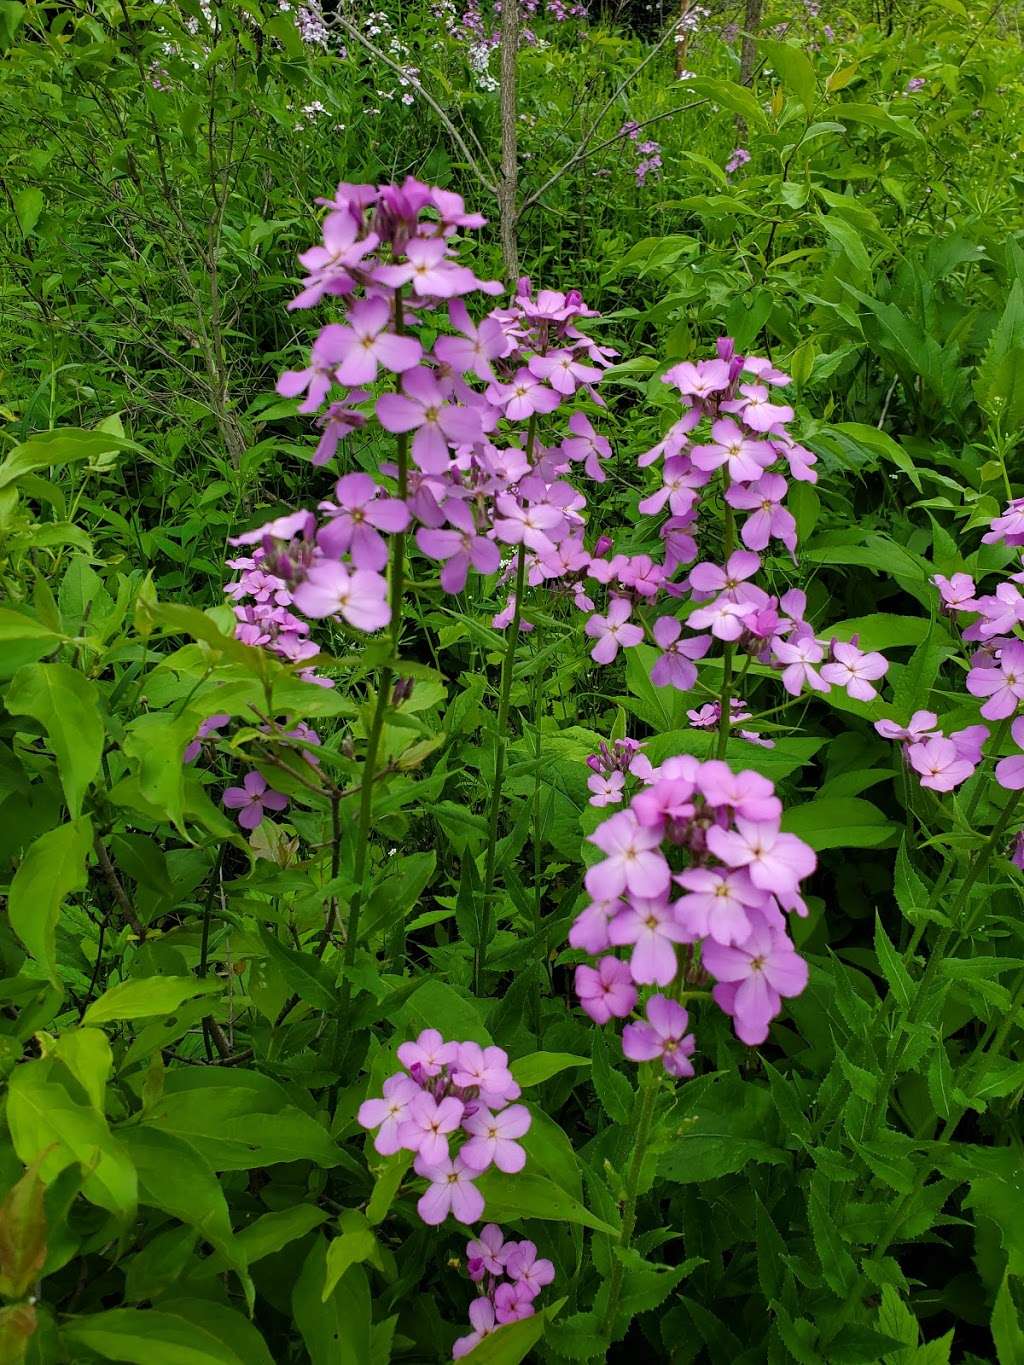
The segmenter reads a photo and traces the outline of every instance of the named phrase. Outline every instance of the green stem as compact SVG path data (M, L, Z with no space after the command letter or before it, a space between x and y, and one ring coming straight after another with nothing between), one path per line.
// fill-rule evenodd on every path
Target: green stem
M732 684L732 670L734 647L731 643L725 643L723 653L723 666L722 685L719 701L720 712L716 750L716 757L721 760L725 757L730 728ZM724 502L724 535L723 554L726 564L732 554L735 544L735 518L732 506L727 502ZM728 478L723 468L723 489L728 490Z
M525 588L526 559L524 543L519 545L516 564L515 604L502 663L499 700L494 751L494 775L488 814L488 835L482 893L482 907L479 942L474 953L474 991L479 995L487 948L492 934L491 904L496 870L497 831L503 791L512 675L520 625L522 601Z
M630 1249L635 1228L639 1179L649 1139L658 1087L658 1076L654 1065L645 1064L643 1068L645 1073L641 1085L640 1108L634 1135L631 1158L626 1177L625 1195L618 1246L623 1252ZM623 1259L612 1256L608 1303L602 1326L602 1335L608 1338L613 1331L621 1293L624 1268Z
M343 960L344 967L351 967L355 960L361 911L366 894L374 791L380 747L394 673L393 663L382 666L360 782L360 796L353 875L354 889L348 912ZM392 655L397 661L401 630L401 615L405 562L405 532L394 535L392 542L390 595ZM401 433L397 438L398 496L404 500L408 487L409 436ZM347 974L341 988L341 1015L346 1014L351 998L351 982Z

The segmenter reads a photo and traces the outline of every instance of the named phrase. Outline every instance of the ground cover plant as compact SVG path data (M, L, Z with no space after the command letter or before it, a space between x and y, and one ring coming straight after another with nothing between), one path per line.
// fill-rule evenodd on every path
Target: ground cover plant
M400 1361L1015 1362L1023 1360L1024 768L1024 256L1018 170L1022 62L1017 7L791 4L592 11L568 3L353 5L0 2L0 116L3 128L0 445L0 1361L33 1365L364 1365Z

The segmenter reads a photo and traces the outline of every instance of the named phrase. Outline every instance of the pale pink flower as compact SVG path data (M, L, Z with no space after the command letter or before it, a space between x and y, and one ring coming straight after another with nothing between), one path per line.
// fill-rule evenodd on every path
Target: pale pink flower
M356 570L350 573L342 564L323 560L311 568L306 579L295 587L293 598L296 608L306 616L317 619L340 615L356 629L372 632L390 623L391 613L387 598L387 582L380 574L367 570Z
M855 644L833 641L831 648L832 660L821 667L821 678L828 684L844 687L849 697L864 702L871 701L878 693L872 682L884 676L888 669L888 662L881 653L861 651Z
M661 829L642 827L629 809L616 813L602 823L588 839L605 853L605 859L587 869L585 877L586 888L596 899L610 899L620 896L625 889L633 896L644 898L656 897L665 893L670 883L669 867L660 851Z
M631 976L637 984L668 985L676 976L678 965L674 944L693 941L683 926L675 920L670 906L663 899L635 897L608 925L609 939L614 946L633 945L629 963Z
M417 1157L414 1164L417 1173L430 1181L429 1187L418 1201L417 1210L423 1222L432 1226L442 1224L450 1211L459 1222L470 1225L479 1219L484 1209L484 1198L472 1182L475 1173L458 1156L430 1166Z
M656 993L648 999L646 1006L646 1021L627 1024L622 1033L623 1054L631 1060L639 1063L660 1057L665 1070L674 1077L693 1077L694 1069L690 1059L695 1049L695 1036L686 1033L688 1022L688 1013L679 1003Z
M460 1149L460 1155L465 1164L473 1170L482 1171L492 1164L505 1173L515 1173L523 1169L526 1162L526 1152L516 1140L527 1132L531 1124L531 1116L526 1106L515 1104L495 1114L482 1105L474 1113L463 1121L463 1128L471 1137Z
M360 1125L369 1129L378 1129L374 1142L375 1149L380 1155L389 1156L401 1150L400 1127L407 1117L409 1104L418 1095L422 1093L419 1086L408 1076L398 1074L390 1077L383 1083L383 1098L372 1098L363 1102L358 1111L357 1120Z
M612 956L607 956L599 960L596 969L582 964L576 967L574 980L575 990L581 1006L595 1023L602 1025L613 1017L623 1018L630 1014L636 1002L637 992L627 964Z
M608 607L607 617L596 614L590 617L584 626L585 634L598 640L591 652L591 659L600 664L609 664L616 658L620 647L628 648L642 643L644 635L643 628L635 623L630 625L631 605L626 598L613 598Z

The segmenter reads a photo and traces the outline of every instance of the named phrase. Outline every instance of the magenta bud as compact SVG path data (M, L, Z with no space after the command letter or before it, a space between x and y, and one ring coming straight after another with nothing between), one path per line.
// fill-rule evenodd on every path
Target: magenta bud
M611 537L604 535L600 535L596 541L593 552L593 557L604 557L612 548L614 543Z

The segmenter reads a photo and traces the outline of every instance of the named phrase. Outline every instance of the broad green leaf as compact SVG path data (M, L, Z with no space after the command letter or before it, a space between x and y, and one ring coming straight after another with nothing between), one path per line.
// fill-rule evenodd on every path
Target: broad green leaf
M511 1064L513 1076L522 1088L528 1088L539 1084L569 1068L590 1066L590 1059L565 1053L542 1052L530 1054L517 1060Z
M122 746L125 754L135 762L138 785L143 798L181 830L183 824L185 795L185 771L182 760L185 749L194 736L198 724L189 712L179 716L168 712L152 712L138 717L129 724Z
M62 1331L67 1340L85 1347L105 1359L135 1365L275 1365L261 1334L240 1312L209 1300L173 1300L162 1303L159 1309L119 1309L70 1319Z
M686 82L686 93L705 98L727 110L744 118L750 124L763 127L766 121L764 111L753 92L747 87L731 81L698 75Z
M19 1065L11 1075L7 1104L7 1120L14 1148L24 1165L38 1161L41 1178L49 1185L71 1164L81 1165L83 1173L82 1192L89 1201L127 1221L134 1216L137 1200L137 1179L135 1169L122 1145L111 1134L104 1117L90 1107L77 1104L65 1088L48 1079L50 1063L36 1062Z
M107 432L67 428L34 435L28 441L14 447L0 463L0 489L7 487L26 474L55 465L89 460L122 449L141 449L135 443L123 437Z
M200 995L217 993L223 988L218 980L168 976L158 977L133 978L119 983L106 991L88 1007L83 1019L85 1024L98 1024L170 1014L186 1001Z
M327 1244L323 1236L318 1236L304 1263L293 1289L291 1298L294 1320L300 1331L312 1365L365 1365L369 1358L372 1314L369 1284L363 1266L351 1264L325 1303L322 1295L327 1269Z
M36 186L31 186L19 191L14 197L15 210L22 233L26 237L33 235L36 226L43 210L45 200L42 191Z
M816 98L816 85L814 67L804 52L795 46L779 41L760 38L759 46L769 64L776 72L785 88L795 94L807 113L813 109Z
M49 627L30 616L8 608L0 607L0 642L7 646L10 642L35 640L42 641L52 640L54 649L60 642L60 636Z
M342 1217L343 1230L340 1235L332 1239L327 1247L326 1256L325 1280L321 1295L322 1300L325 1304L330 1298L339 1282L351 1266L369 1261L379 1267L381 1263L380 1251L376 1237L366 1217L355 1210L346 1210Z
M889 460L904 472L918 491L922 491L920 476L912 458L894 439L885 432L873 426L855 422L840 422L833 425L831 429L842 433L851 439ZM828 227L829 219L823 219L824 226Z
M880 809L869 802L855 797L825 797L800 805L790 807L783 812L782 829L797 835L816 850L843 847L874 847L884 842L899 829L889 820Z
M487 1203L483 1218L500 1224L526 1218L573 1223L613 1235L617 1235L617 1229L591 1212L552 1181L528 1171L518 1175L508 1175L492 1170L487 1172L476 1182Z
M30 716L42 724L56 759L69 810L74 818L81 813L83 796L99 771L104 740L104 728L97 685L68 664L55 662L26 664L13 677L6 698L7 709L13 714Z
M168 1072L164 1090L146 1122L189 1143L199 1151L216 1171L243 1170L285 1162L311 1160L322 1166L335 1166L340 1160L337 1146L321 1122L288 1102L286 1091L271 1078L237 1068L213 1070L197 1067L177 1067Z
M224 1192L212 1168L189 1144L169 1134L143 1124L125 1126L119 1133L119 1138L135 1165L139 1182L139 1199L142 1204L162 1210L199 1231L205 1240L217 1249L231 1268L245 1270L245 1258L234 1236Z
M85 1091L93 1107L102 1115L105 1109L106 1084L113 1070L113 1057L109 1041L100 1029L79 1027L67 1030L45 1044L45 1054L57 1057L68 1069Z
M56 926L62 905L69 894L84 890L87 884L87 860L92 844L92 827L89 815L84 815L40 836L27 850L10 886L8 908L11 926L26 948L45 970L52 983L58 985L56 954Z
M273 966L279 971L290 991L315 1007L329 1012L337 1007L337 998L334 988L334 972L311 951L307 952L286 947L265 927L260 926L260 940Z

